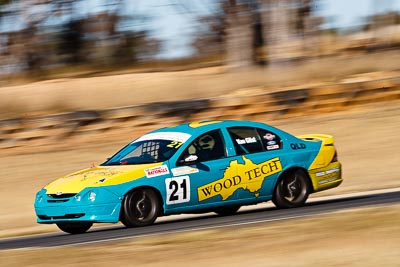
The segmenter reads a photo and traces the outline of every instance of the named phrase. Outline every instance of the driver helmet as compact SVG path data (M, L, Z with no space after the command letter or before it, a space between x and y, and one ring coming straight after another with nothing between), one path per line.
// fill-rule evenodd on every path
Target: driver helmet
M213 137L207 134L208 135L205 135L200 138L198 143L200 147L204 150L211 150L213 149L215 145L215 141Z

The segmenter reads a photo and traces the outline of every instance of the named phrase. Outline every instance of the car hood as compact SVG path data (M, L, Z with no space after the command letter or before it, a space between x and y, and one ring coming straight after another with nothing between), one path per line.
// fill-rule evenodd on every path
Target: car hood
M162 165L162 161L161 163L157 163L134 165L103 166L99 166L82 170L60 178L50 183L44 187L48 194L54 194L78 193L88 187L96 187L120 184L138 179L146 176L145 170Z

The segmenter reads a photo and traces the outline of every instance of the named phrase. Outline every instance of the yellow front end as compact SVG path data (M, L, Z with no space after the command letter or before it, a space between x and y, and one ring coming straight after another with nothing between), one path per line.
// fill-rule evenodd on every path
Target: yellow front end
M58 179L45 186L48 194L57 194L57 192L68 193L77 193L88 187L98 187L122 184L131 181L141 178L146 176L144 169L154 168L163 164L161 163L150 163L152 164L108 166L99 166L76 172Z

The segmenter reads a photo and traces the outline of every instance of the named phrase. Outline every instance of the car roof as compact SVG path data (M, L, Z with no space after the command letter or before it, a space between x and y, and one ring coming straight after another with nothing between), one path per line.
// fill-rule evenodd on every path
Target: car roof
M274 129L280 131L282 131L264 123L251 121L241 120L225 120L217 121L208 120L202 121L180 124L175 126L162 128L152 132L181 132L191 134L206 132L212 130L227 127L258 127L266 129Z

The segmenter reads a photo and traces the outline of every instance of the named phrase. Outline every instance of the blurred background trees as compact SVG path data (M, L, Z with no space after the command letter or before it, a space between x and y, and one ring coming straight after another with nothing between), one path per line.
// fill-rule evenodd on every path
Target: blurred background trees
M143 30L128 29L120 27L122 23L135 23L135 16L124 16L121 11L125 1L106 1L105 6L99 12L82 13L80 9L88 4L81 0L49 0L7 1L1 0L0 5L0 21L2 25L0 35L1 48L0 53L1 66L0 73L11 73L25 70L34 73L62 66L82 64L88 64L98 67L123 65L128 64L132 65L147 57L158 52L159 48L158 40L148 37L148 33Z
M399 44L399 34L400 17L399 13L391 10L381 13L377 13L365 18L363 26L356 31L352 31L344 33L325 26L331 18L323 18L317 13L320 0L239 0L193 1L164 0L160 1L174 6L183 13L192 13L193 20L197 20L197 27L191 41L194 52L189 56L201 61L201 58L217 56L223 60L216 64L224 64L230 69L244 68L261 65L273 66L278 63L313 57L330 55L347 50L355 51L360 50L370 51L382 47L393 47ZM151 20L151 15L127 14L126 6L135 3L139 7L143 1L116 0L110 1L56 0L0 0L0 75L9 74L23 71L33 74L39 74L52 69L83 65L98 69L123 68L134 66L141 62L159 60L158 56L163 46L162 40L150 33L149 29L142 26ZM207 12L197 11L201 5ZM103 3L100 8L96 4Z

